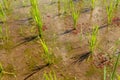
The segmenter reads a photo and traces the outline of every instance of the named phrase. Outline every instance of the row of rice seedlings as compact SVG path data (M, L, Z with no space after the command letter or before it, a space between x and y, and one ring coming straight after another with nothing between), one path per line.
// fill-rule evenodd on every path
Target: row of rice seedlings
M109 25L110 23L111 25L112 19L114 16L115 5L114 4L112 0L111 0L110 5L106 7L107 15L107 21Z
M31 6L32 6L31 9L32 16L35 21L38 28L39 36L41 39L42 37L42 28L43 26L42 17L39 10L38 5L38 0L30 0Z
M44 72L43 77L44 80L58 80L56 76L56 73L54 71L50 71L49 73Z
M17 76L15 74L10 72L4 71L4 69L1 63L0 64L0 80L2 80L3 75L13 75L15 77Z
M70 1L70 8L72 12L71 12L73 20L73 24L75 31L77 27L77 22L79 18L80 12L81 11L77 10L77 8L75 6L74 2L71 0Z
M44 40L40 39L40 41L44 51L44 54L42 56L45 62L45 63L49 64L49 65L54 63L54 58L55 58L53 54L49 51L48 47L45 42Z
M99 27L97 26L96 25L93 29L89 43L89 48L91 53L93 54L97 43L97 38Z

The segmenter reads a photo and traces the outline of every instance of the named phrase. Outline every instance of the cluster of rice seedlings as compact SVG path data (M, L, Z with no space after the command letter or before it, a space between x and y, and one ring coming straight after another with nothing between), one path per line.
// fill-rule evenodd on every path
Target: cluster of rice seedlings
M106 9L107 13L107 20L108 24L111 24L112 20L112 19L114 15L113 12L114 14L115 5L114 7L113 1L111 1L109 7L108 5Z
M47 75L46 71L43 76L43 79L46 80L58 80L56 76L56 73L53 71L49 72Z
M39 10L38 5L38 0L30 0L31 5L32 7L31 6L31 11L33 18L35 21L37 25L39 34L39 37L42 38L42 28L43 26L42 17Z
M96 25L93 29L89 43L90 47L89 45L90 49L90 52L93 53L94 53L95 47L96 47L97 39L98 32L99 28L98 30L99 27L97 26Z
M9 75L13 75L15 77L17 76L13 73L8 72L4 71L2 64L0 62L0 80L2 80L3 75L6 75L4 74Z
M49 64L53 64L54 62L54 55L51 53L50 52L47 45L46 44L44 40L40 39L40 41L44 51L44 54L42 56L45 61L45 63Z
M70 3L70 7L72 12L71 12L73 20L73 24L75 31L77 27L77 22L79 18L80 12L81 11L77 10L77 8L75 6L74 2L71 0Z

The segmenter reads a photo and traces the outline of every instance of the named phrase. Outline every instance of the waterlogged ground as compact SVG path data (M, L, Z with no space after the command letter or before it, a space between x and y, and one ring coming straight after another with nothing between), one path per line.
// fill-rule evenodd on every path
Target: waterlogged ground
M114 54L114 50L115 48L120 49L119 45L116 46L116 42L120 39L120 4L118 8L119 9L116 9L112 22L112 24L108 25L107 24L107 18L106 9L102 2L96 2L96 6L93 12L90 6L89 1L81 2L82 8L81 6L80 15L77 26L77 30L73 30L73 23L72 18L69 12L64 13L64 11L63 2L58 3L57 0L53 0L53 3L49 0L39 0L39 6L43 20L44 25L43 26L43 36L49 48L50 52L54 53L57 58L56 63L50 66L47 66L41 56L44 52L38 39L36 39L37 34L37 30L35 26L35 23L32 18L30 14L30 4L28 0L23 0L26 2L16 0L11 3L12 5L11 9L7 15L7 21L4 23L0 23L0 24L3 28L4 36L8 35L4 42L0 41L0 61L4 67L4 71L12 72L16 74L16 76L6 75L4 75L2 80L43 80L43 74L44 72L48 72L52 70L54 70L56 74L58 80L103 80L103 73L102 62L101 64L99 60L96 56L95 62L87 61L80 62L79 55L88 53L89 51L89 43L88 43L92 29L93 25L98 25L99 27L99 33L97 37L98 42L97 43L97 48L95 52L96 54L94 55L102 55L106 56L106 54ZM40 70L41 69L36 70L38 65L39 66L45 66ZM116 71L120 74L120 68ZM78 4L77 0L75 2L76 6ZM32 74L33 72L33 75L29 75Z

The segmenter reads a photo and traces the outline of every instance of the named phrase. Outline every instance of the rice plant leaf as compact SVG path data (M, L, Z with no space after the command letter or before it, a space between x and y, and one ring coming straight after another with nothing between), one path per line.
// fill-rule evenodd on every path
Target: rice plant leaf
M118 55L115 63L113 69L111 76L111 80L114 80L117 67L119 62L120 54L120 52Z

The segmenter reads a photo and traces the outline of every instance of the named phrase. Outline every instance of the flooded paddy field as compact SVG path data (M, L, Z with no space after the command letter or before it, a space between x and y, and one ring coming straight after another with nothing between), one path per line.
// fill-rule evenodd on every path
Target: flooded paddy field
M0 0L0 80L120 80L120 59L119 61L120 53L120 0Z

